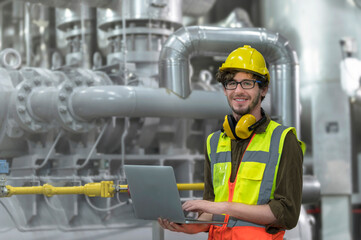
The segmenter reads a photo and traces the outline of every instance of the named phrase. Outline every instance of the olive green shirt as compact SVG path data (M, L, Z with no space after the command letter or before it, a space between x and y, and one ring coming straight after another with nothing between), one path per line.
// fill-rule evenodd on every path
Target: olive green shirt
M302 199L303 175L303 170L302 166L303 162L303 154L299 143L296 137L292 131L289 131L286 136L279 165L278 173L276 181L276 187L274 193L274 199L270 200L268 204L277 220L276 222L266 226L266 231L273 234L278 232L281 229L290 229L295 227L298 221ZM231 160L232 168L230 180L232 182L235 180L240 162L251 138L250 136L248 139L236 140L231 140ZM210 161L206 152L205 157L204 171L205 179L205 187L203 197L204 200L214 201L214 194L211 171ZM261 133L265 131L270 121L269 115L267 117L267 121L255 129L255 133Z

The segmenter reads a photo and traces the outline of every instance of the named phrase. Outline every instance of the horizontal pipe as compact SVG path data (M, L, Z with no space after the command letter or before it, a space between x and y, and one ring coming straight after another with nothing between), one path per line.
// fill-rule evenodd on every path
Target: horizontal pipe
M15 195L24 195L41 194L50 197L54 195L82 194L84 194L90 197L100 196L101 197L113 197L116 190L113 185L113 181L101 181L103 182L91 183L86 184L83 186L61 187L55 187L48 184L44 184L43 186L15 187L7 185L6 188L7 193L5 197L9 197ZM308 175L303 175L303 186L302 203L312 203L316 202L320 200L320 184L314 176ZM197 190L201 191L204 190L204 183L178 183L177 187L179 191L193 190ZM128 185L118 185L119 192L128 192Z
M56 187L48 184L41 186L14 187L9 185L6 186L7 191L6 198L14 195L33 195L31 194L44 195L50 197L54 195L84 194L90 197L100 196L103 197L113 197L116 190L113 186L113 181L103 181L101 182L89 183L82 186ZM204 183L181 183L177 185L178 190L204 190ZM128 192L128 185L119 185L119 192Z
M222 92L200 91L193 91L191 95L186 99L182 99L173 93L163 88L128 87L126 86L98 86L78 90L74 92L70 100L72 112L75 116L84 120L89 120L97 118L116 116L119 117L168 117L183 118L206 119L216 119L222 118L230 112L226 98Z
M57 107L55 105L56 101L56 97L58 94L58 90L54 87L41 87L43 88L38 88L32 91L32 92L29 97L30 101L28 102L30 103L29 108L30 111L32 116L39 120L45 121L46 122L50 122L54 120L54 118L56 111L55 111Z
M182 184L177 184L178 191L179 190L204 190L204 183L180 183Z
M59 187L55 187L49 184L45 184L42 186L19 187L15 187L8 185L6 187L6 193L7 191L6 198L14 195L22 195L41 194L50 197L54 195L82 194L92 197L98 196L103 197L113 197L115 189L112 181L101 181L103 182L85 184L84 186Z
M180 183L176 185L179 191L196 190L203 191L204 189L204 183ZM128 192L128 185L119 185L119 192Z
M24 195L39 194L43 194L47 196L59 195L74 194L84 194L84 186L63 187L52 187L54 186L47 184L45 184L42 186L18 187L6 186L8 190L9 191L8 196L17 195Z

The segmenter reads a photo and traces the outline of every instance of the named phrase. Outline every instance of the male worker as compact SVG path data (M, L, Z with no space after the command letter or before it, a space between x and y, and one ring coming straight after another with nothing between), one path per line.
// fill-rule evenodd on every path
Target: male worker
M223 86L232 114L225 117L222 131L218 131L209 135L207 141L207 150L205 164L205 187L203 200L186 201L183 205L183 210L200 212L199 219L205 220L218 219L224 220L227 224L220 225L198 224L178 224L159 218L160 225L165 229L178 232L193 233L209 231L209 239L251 239L282 239L286 229L291 229L297 225L300 210L302 191L302 181L303 143L297 139L295 129L285 127L273 121L266 115L261 107L261 103L267 93L270 76L263 57L257 50L246 45L233 51L219 69L216 78Z

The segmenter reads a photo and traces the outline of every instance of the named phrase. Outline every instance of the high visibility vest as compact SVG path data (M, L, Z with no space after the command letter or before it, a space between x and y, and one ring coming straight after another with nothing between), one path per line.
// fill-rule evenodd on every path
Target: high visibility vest
M267 204L269 200L274 198L274 193L278 169L285 138L289 131L293 131L297 137L294 127L287 128L271 120L265 132L261 133L253 134L251 139L241 160L235 181L230 183L231 169L231 139L225 134L220 131L210 134L207 140L207 151L211 164L211 173L215 197L215 202L222 202L226 201L233 202L237 202L252 205L258 205ZM215 236L222 233L222 239L231 239L237 232L246 238L232 238L235 239L256 239L271 236L265 230L265 226L256 224L231 217L226 214L221 216L215 216L216 221L222 219L229 223L222 226L212 226L210 230L209 239L219 239ZM305 151L305 146L303 142L299 141L303 152ZM280 240L285 232L281 232ZM248 234L243 234L245 230Z

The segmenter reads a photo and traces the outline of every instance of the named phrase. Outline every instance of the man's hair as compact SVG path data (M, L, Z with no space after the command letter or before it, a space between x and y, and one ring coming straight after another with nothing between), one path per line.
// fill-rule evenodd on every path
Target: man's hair
M264 76L262 76L255 74L251 72L246 71L239 69L230 69L226 70L218 71L216 74L216 80L219 82L225 87L225 84L230 81L234 79L235 75L239 72L244 72L252 74L252 79L259 81L261 81L261 83L258 83L260 89L262 89L267 88L269 83ZM263 98L262 96L261 101L263 101L264 97Z

